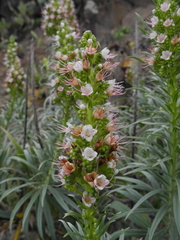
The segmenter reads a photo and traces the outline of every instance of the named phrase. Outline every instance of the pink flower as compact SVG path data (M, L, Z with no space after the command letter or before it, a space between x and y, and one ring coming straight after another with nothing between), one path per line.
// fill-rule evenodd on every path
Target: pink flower
M158 52L159 48L157 47L155 47L151 49L151 53L154 54Z
M150 39L154 39L157 35L158 34L154 31L152 31L149 36Z
M114 121L110 121L106 126L106 130L109 131L114 131L118 129L118 128L115 127L115 122Z
M102 65L103 70L110 70L119 65L119 62L114 62L116 63L111 64L111 62L107 61Z
M155 40L159 43L163 43L167 37L168 36L162 33L157 37L157 40Z
M102 54L103 58L107 60L108 59L113 58L117 55L112 54L108 54L110 53L110 50L108 49L106 48L108 47L104 48L101 52L101 56Z
M59 81L59 79L57 78L54 79L53 80L52 78L51 83L47 84L50 85L52 87L54 87Z
M87 70L88 69L90 68L90 62L89 61L85 59L84 61L83 59L83 68Z
M57 89L58 92L62 92L64 89L64 87L63 86L59 86Z
M102 190L108 185L110 181L108 180L107 179L105 175L101 174L102 175L98 175L94 181L94 185L96 189Z
M62 143L56 143L61 146L56 148L58 149L69 149L71 146L71 144L73 140L70 138L66 138L66 141Z
M86 106L81 100L77 100L76 102L77 106L81 109L85 109L86 107Z
M66 134L70 132L71 132L72 128L73 130L73 125L68 122L66 123L68 127L66 127L62 125L60 125L60 132L62 133L66 133Z
M104 116L105 118L104 111L102 108L96 108L93 112L93 114L94 118L99 119L103 118Z
M89 185L94 186L94 181L98 175L97 174L97 173L93 171L94 172L88 173L84 176L84 180L87 182L89 183L87 184L91 184Z
M66 78L68 80L63 81L66 83L72 86L79 86L81 81L81 80L75 77L76 76L71 76L71 78L70 79Z
M162 51L162 53L161 58L165 60L169 60L172 54L172 52L168 51Z
M84 190L82 200L84 204L88 207L92 207L90 206L95 203L96 199L96 198L89 196L87 192L85 191Z
M85 51L85 55L87 53L89 55L94 55L97 51L98 46L95 48L90 45L91 46L86 47Z
M151 20L151 23L148 23L153 26L151 27L153 27L158 24L159 20L157 16L153 16L150 20Z
M152 56L146 59L145 60L146 65L147 64L145 67L152 66L154 64L155 60L156 60L154 56Z
M75 165L74 164L69 162L68 160L63 166L63 168L62 168L64 172L65 175L67 175L75 171Z
M122 89L123 89L121 84L120 86L120 84L115 82L115 79L111 80L108 80L109 86L106 91L108 95L109 96L118 95L122 94Z
M81 91L82 95L86 95L87 96L93 93L93 89L91 85L90 84L86 84L86 85L81 87Z
M174 37L171 41L172 44L175 45L180 42L180 38Z
M85 159L91 161L97 156L97 152L92 149L93 148L87 147L86 147L83 152L82 155Z
M116 162L117 161L113 160L107 163L109 168L115 168L116 166Z
M114 135L110 133L109 134L105 136L104 141L104 143L108 144L106 145L111 145L116 144L119 139L119 136L118 135Z
M76 72L80 72L83 71L83 65L82 61L77 61L76 63L75 61L73 68Z
M170 6L170 4L166 3L164 3L160 5L160 7L163 12L167 12L169 10Z
M172 25L173 21L174 20L168 19L162 24L166 27L168 27Z
M83 126L81 134L80 134L82 138L83 138L90 142L95 134L97 133L97 130L96 129L92 129L94 128L90 125L87 125Z

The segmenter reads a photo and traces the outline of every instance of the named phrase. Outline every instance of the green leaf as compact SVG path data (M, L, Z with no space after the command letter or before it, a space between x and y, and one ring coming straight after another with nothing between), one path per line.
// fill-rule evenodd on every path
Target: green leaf
M48 228L49 233L51 237L51 240L56 240L57 238L56 239L55 228L54 223L51 210L50 211L50 207L45 197L44 202L44 212L46 220L46 221Z
M180 203L180 179L176 179L176 181L178 192L178 197Z
M137 57L133 56L127 56L130 58L136 59L137 60L141 62L141 63L145 63L143 60ZM134 123L133 122L133 124L134 124Z
M14 171L25 177L26 176L28 175L26 174L20 170L15 168L9 167L2 167L4 168L0 168L0 170L4 172L8 172L8 173L12 171L13 172Z
M18 201L13 210L11 214L10 221L10 230L12 230L12 224L14 220L15 216L18 212L18 211L22 205L26 202L28 198L30 198L36 190L32 190L26 194Z
M79 234L78 230L74 227L71 223L63 221L64 220L60 220L63 224L67 231L67 233L63 236L65 237L69 235L70 235L73 240L80 240L85 239L87 238L83 235Z
M43 185L41 195L40 194L40 199L42 207L44 207L44 199L47 192L47 187L48 189L49 182L47 182Z
M14 187L5 191L0 199L0 202L6 197L13 192L14 192L20 189L21 188L27 187L27 185L30 189L32 186L33 185L39 185L39 182L27 182L29 183L22 184Z
M21 164L27 168L28 166L28 170L30 170L34 173L36 173L38 170L35 166L26 160L20 157L13 156L9 158L16 161L17 161L21 163L23 163Z
M44 239L43 230L44 226L43 221L43 210L42 206L41 201L38 201L37 214L36 212L37 226L39 235L42 240Z
M13 181L17 181L15 180L20 181L27 181L27 178L18 177L14 177L12 178L8 178L0 182L0 184L7 182Z
M152 225L149 231L149 235L148 240L153 240L154 234L159 224L163 218L166 213L167 213L169 209L169 205L166 204L162 206L158 211L152 223Z
M180 201L178 195L179 194L175 194L173 198L173 209L174 217L176 225L179 235L180 235Z
M145 27L146 28L151 32L152 30L146 23L138 13L135 13L138 18Z
M24 157L25 158L23 150L17 142L12 136L9 132L7 132L2 126L1 128L6 134L12 143L16 150L18 156L20 157Z
M24 213L22 224L23 229L24 227L24 225L26 220L30 214L30 212L34 203L35 203L39 195L40 195L41 189L40 189L34 193L31 198L29 203L28 204Z
M124 240L125 234L125 232L130 228L119 230L115 232L112 234L111 233L111 238L110 236L109 240L116 240L118 236L120 240Z
M170 222L170 227L169 231L170 239L168 240L179 240L179 236L177 227L175 223L174 218L172 218Z
M70 212L70 210L67 205L64 201L63 199L63 195L61 194L60 193L57 189L54 188L49 185L48 188L48 189L52 194L61 207L64 208L64 209L66 212Z
M140 180L134 178L126 177L118 177L118 176L115 178L121 180L131 182L137 184L134 186L136 189L136 186L140 186L141 188L139 189L150 191L152 190L152 187L145 183Z
M83 223L81 215L75 212L68 212L70 213L66 213L64 217L64 218L70 216L71 216L76 219L80 224L81 222L81 226Z
M126 219L133 213L135 209L136 209L144 202L149 198L156 194L160 194L164 192L164 190L160 189L156 190L155 190L148 193L139 200L129 212L127 216L126 215Z

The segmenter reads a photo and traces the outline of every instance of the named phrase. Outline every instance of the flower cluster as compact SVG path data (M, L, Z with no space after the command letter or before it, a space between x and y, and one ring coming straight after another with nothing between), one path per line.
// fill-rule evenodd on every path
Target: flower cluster
M152 50L151 49L152 56L146 59L147 66L154 66L154 70L158 70L161 76L167 76L167 72L174 65L179 63L179 57L177 57L180 52L180 37L179 30L178 26L180 22L180 8L177 8L177 5L175 1L167 1L158 0L157 3L157 7L153 11L153 15L148 22L146 23L152 27L152 31L150 32L148 37L150 38L154 46Z
M115 62L113 65L110 60L114 55L110 53L109 49L105 48L98 53L99 44L94 36L90 31L86 31L83 35L79 42L80 46L76 53L75 60L65 63L60 59L57 69L64 77L74 99L74 108L78 114L79 120L79 124L77 125L67 122L65 126L60 126L60 132L65 134L64 141L59 143L57 148L62 150L63 154L59 156L56 164L58 167L58 178L67 189L81 193L83 203L88 207L95 203L97 197L100 191L107 187L109 187L113 184L117 173L116 164L119 158L121 146L120 142L122 138L116 134L116 130L122 127L117 123L116 113L116 109L112 107L108 99L109 96L122 94L122 86L118 84L115 80L107 80L107 77L111 75L111 70L120 63Z
M62 21L56 33L52 39L54 44L54 59L53 68L55 72L55 75L53 75L51 81L49 85L54 88L54 99L55 103L63 104L62 103L62 101L69 102L68 106L69 104L70 106L73 100L73 96L71 94L71 85L75 85L78 84L78 80L75 78L71 79L67 77L64 73L66 73L66 67L68 63L75 60L77 54L76 51L76 41L79 35L79 33L75 32L75 28L71 27L67 22Z
M72 0L52 0L48 3L47 3L42 12L43 17L42 24L41 26L44 31L44 34L50 37L51 37L56 34L57 31L59 27L59 22L60 24L61 20L65 21L71 26L78 30L78 23L75 14L74 5Z
M10 38L6 55L5 54L4 63L5 65L7 70L5 80L6 91L10 93L20 92L20 94L23 90L24 85L26 77L26 73L25 75L23 68L21 66L21 62L18 56L17 55L17 44L15 41L14 37L10 37Z

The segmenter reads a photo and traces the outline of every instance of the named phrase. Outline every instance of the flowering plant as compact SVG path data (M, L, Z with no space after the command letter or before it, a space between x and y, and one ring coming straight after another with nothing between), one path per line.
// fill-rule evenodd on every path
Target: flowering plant
M7 52L5 56L4 61L7 70L5 80L6 91L11 94L14 95L16 95L16 93L22 93L26 77L26 73L25 75L23 68L21 66L21 62L18 56L17 55L17 44L13 36L11 36L9 40L9 42Z
M100 196L103 189L111 187L114 183L117 172L116 164L120 157L121 141L122 138L116 134L116 130L120 128L116 117L115 110L107 100L109 96L122 94L122 86L115 82L115 79L111 80L106 80L107 76L110 76L110 71L120 63L111 64L110 59L115 57L106 47L102 51L98 52L99 44L94 36L90 31L86 31L78 43L82 46L76 52L76 58L72 61L57 67L57 70L62 73L64 78L69 79L66 83L68 86L74 99L74 108L78 115L79 121L79 125L74 125L68 122L60 127L60 132L65 134L63 142L59 142L57 148L63 150L56 163L58 170L57 178L68 190L73 191L80 195L83 203L79 203L83 211L83 219L84 221L82 225L86 239L98 239L103 233L98 230L98 225L96 217L96 206L101 198Z
M123 181L134 184L129 189L124 190L122 186L114 191L126 196L134 202L133 208L127 210L127 206L121 206L116 208L119 212L124 208L126 212L126 218L136 218L136 223L144 229L139 231L139 228L134 229L133 233L129 232L134 238L134 235L141 238L150 240L169 239L179 239L180 233L180 206L179 202L180 190L179 173L180 175L179 154L180 147L179 130L179 124L180 114L179 109L180 89L179 84L180 70L179 65L180 45L179 36L180 14L179 1L171 1L155 0L156 8L153 10L153 14L149 21L142 23L146 26L146 30L142 29L143 33L150 39L153 45L151 52L144 63L151 69L152 79L150 87L144 86L143 88L139 88L146 99L145 105L139 104L139 111L146 113L145 118L137 120L136 124L141 123L142 128L139 131L139 135L135 137L136 151L135 156L128 165L121 169L126 175L130 175L130 177L123 176L118 178ZM137 178L134 178L135 173Z
M72 0L51 0L50 2L46 4L42 12L43 16L42 24L41 26L44 31L44 34L50 37L51 37L54 35L56 35L56 33L59 27L59 22L60 24L61 20L66 21L69 25L78 29L78 23L75 15L74 4Z

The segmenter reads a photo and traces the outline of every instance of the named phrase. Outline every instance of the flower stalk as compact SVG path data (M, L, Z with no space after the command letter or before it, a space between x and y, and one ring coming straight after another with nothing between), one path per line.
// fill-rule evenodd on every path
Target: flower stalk
M107 48L104 49L98 53L99 44L94 36L90 31L86 31L83 35L79 42L74 61L68 62L60 60L57 65L56 71L62 73L63 71L63 79L78 79L77 84L72 84L72 81L66 81L66 90L71 91L74 103L73 107L78 117L78 123L67 122L60 127L60 132L65 134L63 142L58 142L58 149L61 149L61 154L56 163L58 170L57 178L69 191L73 191L80 195L82 201L78 203L83 212L81 217L83 221L82 225L86 239L100 240L100 236L98 228L97 211L96 209L101 201L101 193L105 188L113 186L117 172L116 165L120 158L121 146L120 142L122 138L117 135L116 131L119 127L117 124L116 114L108 99L109 95L122 94L122 87L115 82L115 79L111 80L107 80L105 76L110 76L112 68L118 65L118 63L111 64L110 59L114 57ZM100 79L95 76L104 76ZM58 83L60 86L63 81Z
M180 90L179 85L179 75L180 71L179 67L180 41L179 33L180 17L180 9L178 6L178 1L171 1L165 2L161 0L156 1L156 9L153 10L153 15L151 19L147 23L152 27L152 31L148 34L154 46L151 51L152 55L147 59L146 63L151 66L159 77L159 82L165 94L162 98L165 99L166 103L164 109L169 115L168 122L169 146L169 155L171 158L166 164L167 169L169 178L169 185L168 190L169 196L166 200L170 207L167 225L171 226L173 221L172 220L174 217L174 198L178 193L178 189L176 179L178 178L179 166L179 148L180 144L179 137L179 120L180 116L179 109L179 94ZM171 236L171 228L170 226L169 236Z

